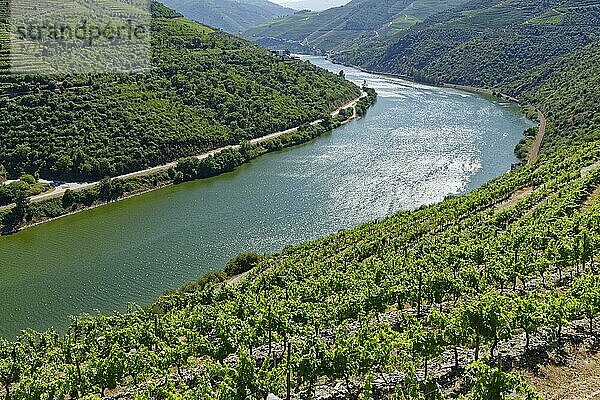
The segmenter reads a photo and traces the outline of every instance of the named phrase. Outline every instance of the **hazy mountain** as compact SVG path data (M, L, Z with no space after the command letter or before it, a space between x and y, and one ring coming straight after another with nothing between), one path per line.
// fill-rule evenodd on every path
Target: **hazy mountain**
M282 5L288 7L298 10L303 10L322 11L331 8L340 6L348 3L350 0L287 0L278 0L277 3Z
M163 0L164 4L180 12L186 17L207 25L219 28L232 33L236 33L244 31L274 18L285 16L292 14L294 10L279 5L266 0Z

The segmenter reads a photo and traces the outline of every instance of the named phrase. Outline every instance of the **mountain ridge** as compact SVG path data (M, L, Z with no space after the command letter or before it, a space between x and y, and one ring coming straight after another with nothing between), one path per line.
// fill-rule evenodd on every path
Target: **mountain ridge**
M59 73L32 75L0 74L0 118L3 128L0 132L0 162L13 177L26 172L60 180L93 179L121 175L228 145L235 144L321 118L336 107L360 94L358 86L308 63L295 62L274 56L268 51L242 39L187 19L155 2L153 8L150 70L146 73L103 74L85 73L69 75ZM112 62L112 54L98 45L93 59L102 64ZM59 63L72 61L71 53L57 52L50 61Z
M420 22L429 16L457 5L463 4L466 0L354 0L343 6L336 7L319 12L300 12L287 17L272 21L268 21L243 33L245 37L259 44L269 47L276 47L278 43L284 46L291 41L302 45L308 50L320 50L324 52L334 51L348 47L352 47L353 41L359 39L387 37L392 36Z
M167 6L178 11L188 18L207 25L222 29L227 32L232 33L239 33L264 22L279 17L283 17L292 14L294 10L266 0L164 0L163 3Z

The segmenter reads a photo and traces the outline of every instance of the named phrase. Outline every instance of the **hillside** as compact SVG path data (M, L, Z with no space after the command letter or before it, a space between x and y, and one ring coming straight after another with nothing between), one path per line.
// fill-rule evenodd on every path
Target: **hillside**
M227 32L234 33L238 33L246 30L272 19L289 15L294 12L292 9L284 7L266 0L165 0L163 3L167 6L180 12L186 17L206 25L222 29Z
M534 67L587 45L599 38L600 6L597 2L584 0L553 0L532 3L524 0L479 0L468 2L462 6L431 17L395 38L374 43L367 42L357 43L351 49L333 54L336 60L363 66L368 69L411 76L425 80L468 84L478 86L500 87L518 75L526 73Z
M27 332L15 343L0 340L0 377L5 394L7 386L14 398L25 398L31 393L49 393L59 398L93 394L107 398L164 398L265 399L270 392L289 398L437 398L497 399L502 398L537 399L533 388L518 373L530 377L544 367L583 360L588 342L593 346L600 314L600 281L597 276L600 240L600 151L595 97L600 93L598 77L600 43L595 43L529 72L538 80L513 81L514 91L523 98L548 104L549 134L552 138L539 160L500 176L470 193L341 232L316 241L288 247L278 254L240 256L228 264L224 272L212 273L174 293L163 296L154 305L111 316L85 316L74 319L66 334ZM555 392L552 382L529 378L548 394ZM572 382L576 392L589 390L585 382Z
M256 43L270 47L286 48L293 44L304 46L306 51L320 50L326 52L350 48L354 40L360 39L361 41L391 37L420 22L429 16L465 2L465 0L354 0L345 5L320 12L299 12L288 17L267 22L244 33L244 37L248 38Z
M600 186L600 147L586 136L600 132L600 126L583 121L569 108L550 115L552 136L563 138L566 148L552 146L535 163L516 169L465 195L341 232L322 239L286 248L280 254L239 256L227 265L224 273L213 273L175 293L165 295L151 306L112 316L86 316L74 319L66 335L28 332L15 344L0 340L0 378L16 399L26 397L28 393L50 393L59 398L95 393L106 398L170 398L264 399L271 392L285 398L289 389L292 398L443 398L492 399L496 398L535 399L534 388L514 372L525 370L530 375L546 364L570 362L565 356L578 343L593 341L600 314L600 281L597 276L600 238L600 202L595 194ZM574 71L598 68L598 45L592 45L561 61L564 72L539 69L536 74L548 76L529 88L526 96L560 97L565 104L576 104L581 91L566 88L585 86L596 96L600 83ZM553 391L552 383L543 383L547 394ZM248 275L229 279L251 268Z
M558 393L565 399L591 398L597 388L596 365L584 362L597 360L597 335L600 318L600 125L598 109L600 89L600 43L587 21L596 21L596 4L590 0L536 3L478 0L469 3L464 10L438 14L393 44L407 53L386 53L388 69L463 83L489 83L543 109L548 121L547 139L540 157L495 179L469 193L340 232L318 240L287 247L277 254L238 256L225 267L158 299L154 304L109 316L85 316L74 318L66 334L26 332L15 342L0 339L0 392L8 398L101 396L105 398L264 399L271 393L287 399L539 399L536 390L549 397ZM570 370L574 379L543 379L551 370ZM428 45L429 52L418 52L417 42ZM515 68L519 75L498 66Z
M155 4L151 41L151 70L143 73L93 73L74 75L49 74L0 76L0 162L12 176L18 176L23 172L59 179L99 179L106 176L114 176L173 161L177 159L299 125L320 118L361 93L356 86L330 73L306 63L293 62L272 56L268 51L235 37L188 20ZM100 46L94 56L112 61L112 53ZM57 52L56 59L64 61L65 53Z

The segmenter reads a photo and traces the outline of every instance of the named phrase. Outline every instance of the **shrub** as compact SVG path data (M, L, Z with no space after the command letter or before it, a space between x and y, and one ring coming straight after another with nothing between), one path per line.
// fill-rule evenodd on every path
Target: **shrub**
M224 282L227 277L225 273L221 271L210 271L204 275L199 279L195 281L186 283L181 289L181 292L187 293L202 290L210 283L219 283Z
M251 253L241 253L227 263L224 269L225 274L228 276L232 276L240 274L248 271L252 269L262 260L263 256L257 253L253 252Z

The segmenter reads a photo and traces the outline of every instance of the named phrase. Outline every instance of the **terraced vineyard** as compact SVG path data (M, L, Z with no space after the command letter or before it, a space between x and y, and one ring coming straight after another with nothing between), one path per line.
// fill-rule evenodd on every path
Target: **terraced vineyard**
M485 184L473 192L380 221L375 221L308 243L298 244L271 255L244 254L231 261L222 272L213 272L177 292L166 294L149 307L133 307L125 314L74 317L66 334L26 332L16 341L0 340L0 383L5 398L149 398L264 399L271 393L287 399L387 398L392 399L538 399L535 389L517 372L523 368L553 363L581 341L595 341L600 310L600 281L598 277L600 238L600 124L598 120L598 92L599 44L592 31L595 5L588 1L565 1L555 4L563 13L574 7L574 17L591 21L568 33L566 26L540 29L540 43L553 45L554 54L546 53L535 59L519 54L506 60L516 63L529 60L521 76L493 75L500 58L515 42L514 30L508 29L507 41L496 47L502 32L488 31L464 49L475 49L480 61L465 53L465 64L447 65L443 75L458 77L469 68L468 82L496 82L522 100L543 108L548 122L548 139L539 158ZM514 1L498 2L483 0L471 2L460 18L470 13L478 21L495 7L499 15L486 17L494 24L505 19L505 6L518 4ZM535 12L519 11L523 23L517 32L526 33L536 24L554 25L559 19L534 5ZM418 39L429 43L438 33L427 29ZM443 45L454 41L446 28ZM566 54L566 37L576 50ZM448 22L448 12L435 18ZM184 29L162 20L170 29Z
M600 131L600 126L573 116L574 108L548 108L550 135L563 138L569 147L550 145L538 160L495 179L468 194L331 235L323 239L286 248L280 254L239 256L221 272L212 273L176 292L164 296L148 307L132 307L129 312L110 316L85 316L74 318L66 334L26 332L16 342L0 341L0 378L5 396L17 399L46 394L51 398L78 397L90 394L110 398L154 398L265 399L270 392L288 398L444 398L492 399L510 395L522 400L538 398L530 384L510 370L513 366L526 365L534 354L538 363L549 362L578 336L594 337L600 312L600 281L597 276L600 241L600 205L595 194L600 186L600 147L597 140L586 140ZM548 70L547 79L530 88L527 96L537 95L540 101L558 96L567 104L597 93L598 83L577 72L581 60L589 60L588 69L597 67L596 47L589 47L562 61L565 72ZM568 84L588 91L561 91ZM582 327L576 336L568 326Z
M517 390L523 398L533 398L532 389L519 379L481 363L469 364L478 358L499 363L498 349L520 334L558 345L569 338L561 333L571 320L589 319L589 330L594 329L600 283L594 274L600 237L600 210L597 203L585 210L581 208L591 190L600 184L600 169L592 169L583 178L580 171L600 159L598 146L580 145L497 179L470 194L410 213L400 213L385 221L367 224L317 241L285 249L282 253L265 257L242 282L213 284L224 278L214 274L178 293L167 295L148 308L135 308L126 314L109 317L82 317L75 319L65 337L51 332L25 334L17 343L1 342L3 388L10 387L13 398L23 398L35 393L50 393L57 398L95 393L107 396L154 398L178 392L186 398L263 398L270 392L284 395L289 388L298 397L312 397L329 387L338 387L338 396L353 397L363 393L381 396L403 396L425 390L445 391L453 398L458 390L471 391L472 398ZM532 192L514 205L498 211L496 206L522 187L533 187ZM445 377L468 366L470 378L459 382L459 389L444 386ZM242 258L229 269L235 273L246 266ZM527 347L515 349L517 358L528 352Z
M593 2L573 0L556 0L535 3L519 0L501 1L491 0L479 2L469 2L450 11L433 16L397 37L359 43L347 50L341 50L334 55L337 60L363 66L367 69L410 76L433 82L447 82L487 87L501 87L537 65L554 59L598 40L598 28L600 21L600 5ZM556 18L556 13L560 13L560 18Z
M306 51L318 49L325 52L352 49L354 40L381 40L398 34L418 23L430 16L458 5L463 4L465 0L442 1L438 0L355 0L344 6L319 12L300 12L287 17L273 20L250 29L244 33L245 37L260 44L276 48L291 48Z

